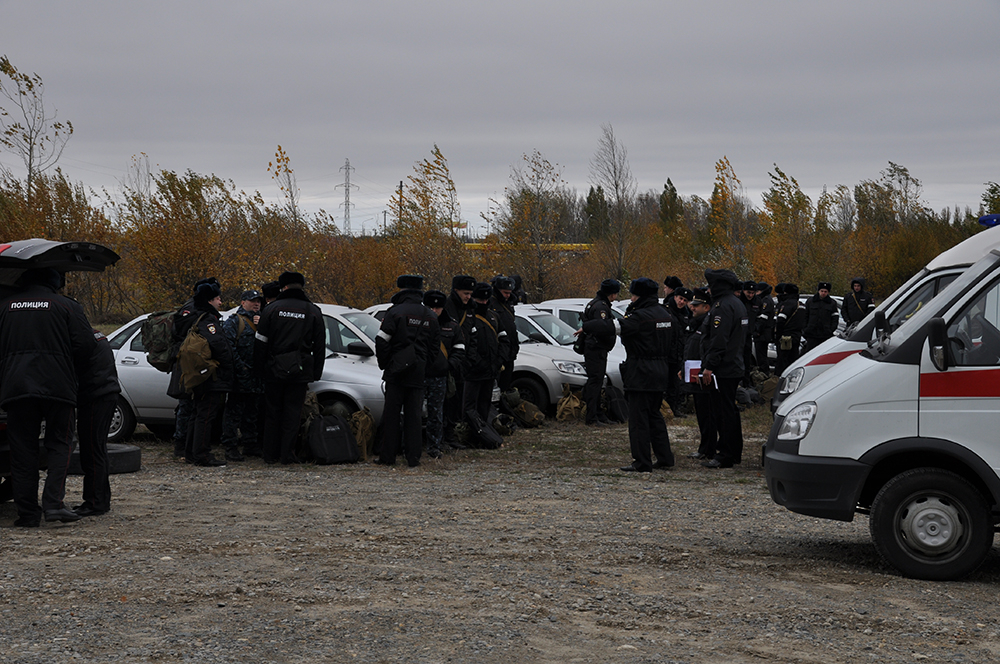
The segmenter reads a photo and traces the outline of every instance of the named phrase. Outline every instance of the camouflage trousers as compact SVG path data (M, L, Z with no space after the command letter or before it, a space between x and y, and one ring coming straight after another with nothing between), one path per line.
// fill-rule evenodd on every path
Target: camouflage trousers
M428 450L440 449L443 435L444 424L443 419L443 408L447 390L447 376L437 378L425 378L424 385L424 392L427 412L426 429L427 446Z

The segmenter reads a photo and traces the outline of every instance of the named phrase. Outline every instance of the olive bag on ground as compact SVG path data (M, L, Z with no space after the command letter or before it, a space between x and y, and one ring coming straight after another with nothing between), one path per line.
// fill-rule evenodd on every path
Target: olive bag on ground
M519 426L526 428L533 428L539 426L544 422L545 416L543 412L534 404L521 398L517 389L511 389L501 395L500 402L501 411L513 417Z

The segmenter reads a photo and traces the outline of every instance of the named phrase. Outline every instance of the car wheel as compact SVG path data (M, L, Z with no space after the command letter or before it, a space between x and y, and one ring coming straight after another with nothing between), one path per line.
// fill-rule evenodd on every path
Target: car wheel
M897 475L885 484L874 500L870 517L870 531L877 550L884 560L908 577L930 580L955 580L970 574L981 565L992 547L993 531L989 507L985 498L970 482L952 472L933 468L915 468Z
M517 389L520 395L521 399L532 403L536 406L545 414L549 411L551 404L548 397L548 393L544 386L541 382L534 378L526 376L522 376L512 380L511 387Z
M136 419L130 407L123 397L119 397L113 414L108 434L108 443L118 443L130 439L134 432L136 427Z
M109 468L109 474L119 474L137 472L141 467L141 449L133 445L114 443L108 443L107 449ZM74 449L70 459L68 474L73 475L82 475L83 473L78 449Z

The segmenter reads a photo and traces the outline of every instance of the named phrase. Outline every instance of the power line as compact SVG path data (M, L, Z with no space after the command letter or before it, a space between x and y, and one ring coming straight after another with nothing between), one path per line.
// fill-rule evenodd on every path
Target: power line
M334 188L344 187L345 199L343 205L345 213L343 232L348 235L351 235L350 214L351 207L350 196L351 186L357 189L357 185L352 185L350 181L351 170L355 170L350 165L349 158L345 160L345 166L338 170L345 172L345 180L343 185L338 185Z

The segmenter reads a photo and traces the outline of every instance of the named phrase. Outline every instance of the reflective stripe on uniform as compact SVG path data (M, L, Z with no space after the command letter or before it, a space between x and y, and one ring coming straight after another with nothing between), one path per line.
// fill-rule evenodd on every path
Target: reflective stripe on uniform
M614 319L615 334L619 336L621 335L621 327L620 323L618 319Z
M262 342L263 343L267 343L269 338L265 336L260 333L261 332L256 332L255 335L255 339Z
M378 334L377 332L377 337L382 339L385 341L391 341L392 337L391 335L382 330L379 330Z
M465 349L465 345L463 344L454 344L452 348L453 350L460 349L464 350Z

